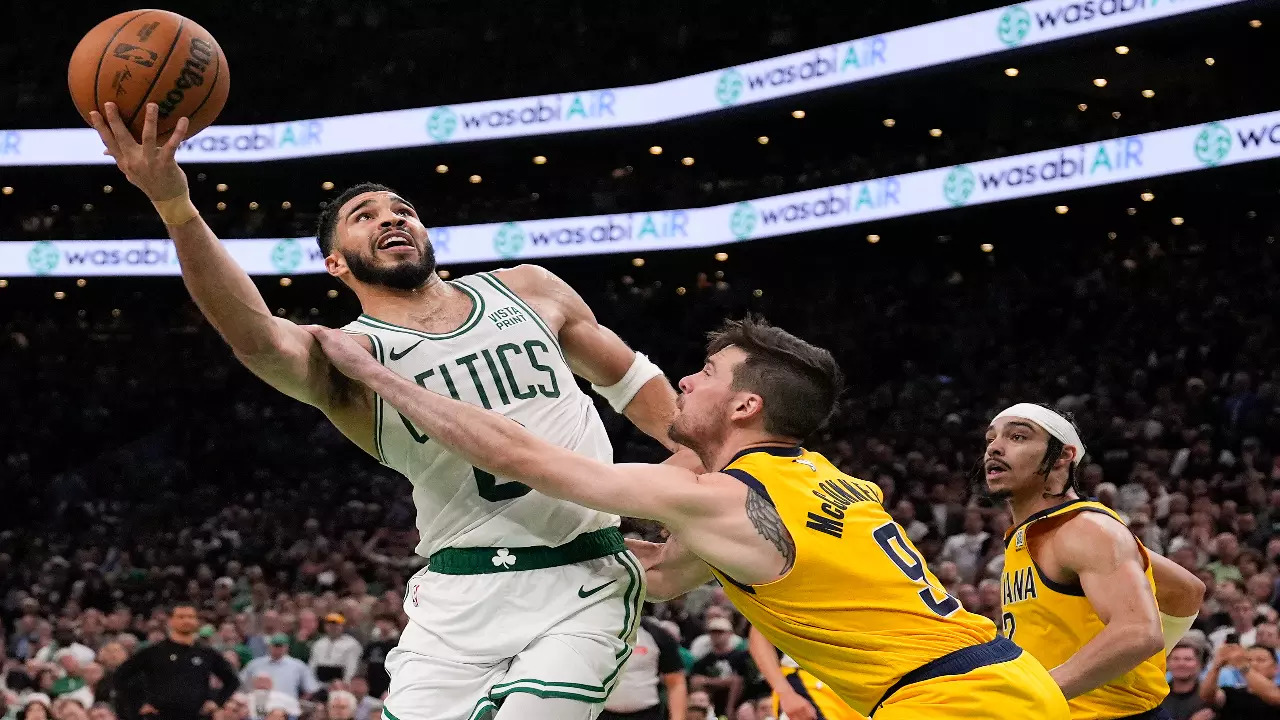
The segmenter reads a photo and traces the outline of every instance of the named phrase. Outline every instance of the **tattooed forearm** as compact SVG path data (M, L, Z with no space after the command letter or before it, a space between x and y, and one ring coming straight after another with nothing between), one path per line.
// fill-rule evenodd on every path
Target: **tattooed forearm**
M758 533L773 544L785 559L784 573L794 565L796 553L794 542L774 506L757 492L749 489L746 501L746 513Z

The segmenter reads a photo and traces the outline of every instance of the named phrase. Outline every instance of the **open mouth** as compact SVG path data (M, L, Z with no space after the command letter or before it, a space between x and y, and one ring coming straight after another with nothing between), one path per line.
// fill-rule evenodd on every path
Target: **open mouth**
M405 249L416 250L412 237L407 232L399 230L393 230L383 234L380 238L376 246L378 250L384 250Z
M1008 467L1001 462L992 460L987 462L985 466L985 474L988 479L992 479L1000 476L1008 472Z

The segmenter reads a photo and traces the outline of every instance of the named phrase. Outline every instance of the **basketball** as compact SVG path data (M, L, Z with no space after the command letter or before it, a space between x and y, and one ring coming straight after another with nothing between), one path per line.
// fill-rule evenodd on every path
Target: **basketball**
M146 104L153 102L159 105L158 142L165 142L181 117L189 117L188 138L212 124L224 106L228 96L229 74L224 53L212 35L192 20L164 10L135 10L114 16L100 23L83 37L73 52L68 71L68 84L74 104L87 124L92 110L102 111L108 101L116 103L122 120L136 139L141 140Z

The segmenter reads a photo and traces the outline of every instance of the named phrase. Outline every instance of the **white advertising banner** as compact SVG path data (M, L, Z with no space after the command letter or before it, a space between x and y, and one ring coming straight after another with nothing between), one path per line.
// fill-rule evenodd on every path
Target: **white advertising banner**
M716 246L974 205L985 204L1280 157L1280 113L1275 112L948 167L712 207L435 228L429 230L439 264L522 261L543 258ZM179 275L177 256L169 240L0 242L0 277ZM313 238L225 240L235 259L252 275L287 275L325 272L323 258Z
M669 121L921 69L1237 3L1245 0L1035 0L729 68L647 85L246 126L213 126L184 142L178 158L189 163L254 162L645 125ZM87 128L40 130L0 130L0 166L109 164L95 132Z

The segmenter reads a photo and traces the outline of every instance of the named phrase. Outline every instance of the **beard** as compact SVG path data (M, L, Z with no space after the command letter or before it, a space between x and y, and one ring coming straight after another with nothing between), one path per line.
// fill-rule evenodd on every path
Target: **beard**
M374 265L369 258L361 254L341 252L354 278L366 284L383 286L399 290L416 290L426 283L436 270L436 262L432 246L426 242L418 262L403 262L387 267Z

